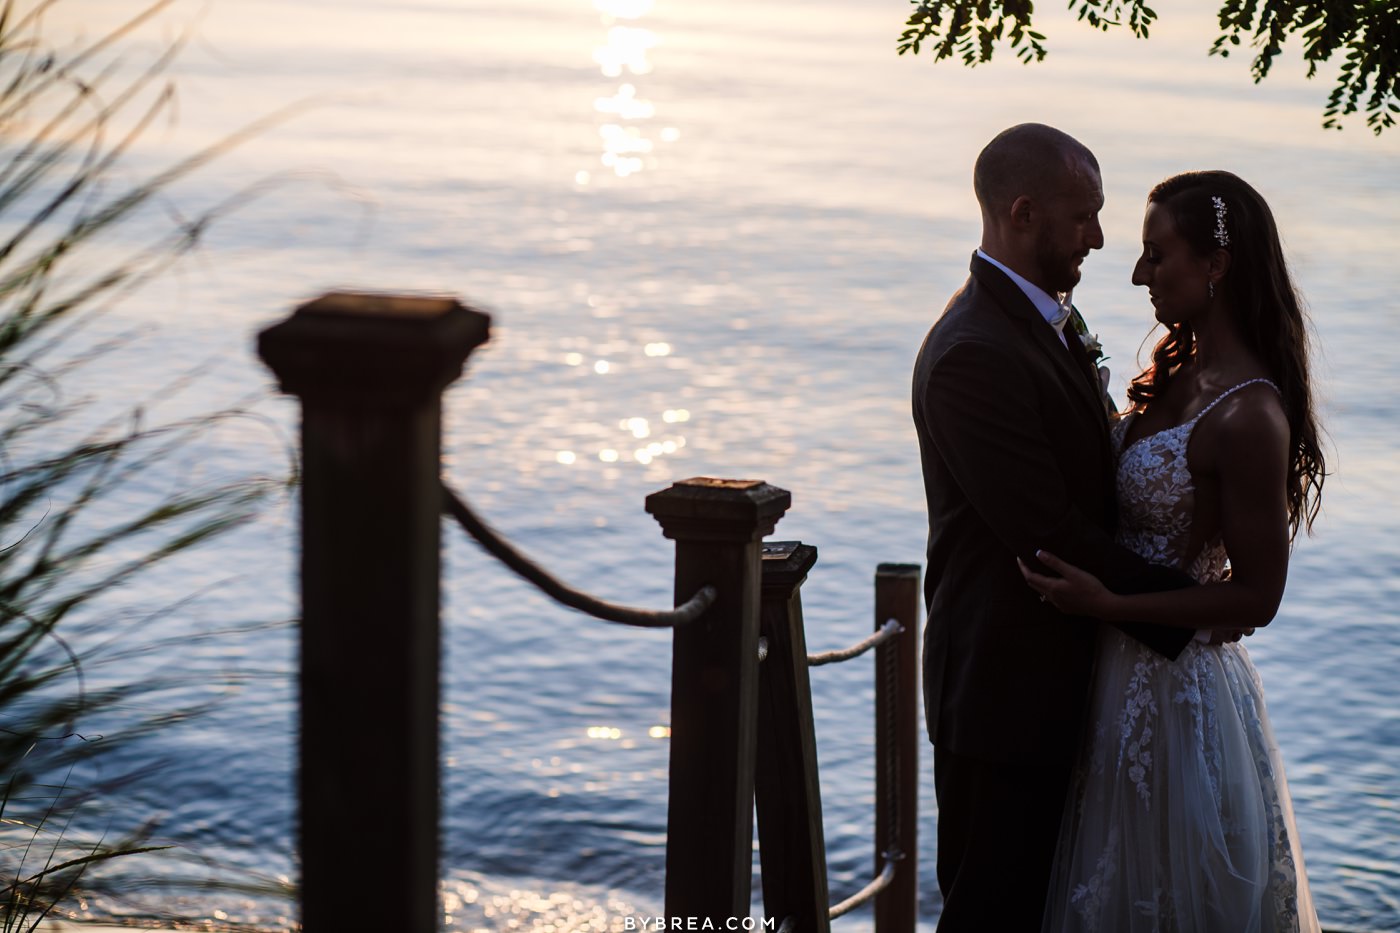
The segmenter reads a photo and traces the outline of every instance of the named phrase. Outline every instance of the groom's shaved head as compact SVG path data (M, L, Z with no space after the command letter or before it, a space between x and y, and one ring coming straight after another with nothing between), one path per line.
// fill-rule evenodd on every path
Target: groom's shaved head
M1025 195L1039 202L1054 193L1085 164L1098 173L1098 162L1088 148L1064 132L1043 124L1027 123L1011 127L997 135L980 153L974 168L974 189L985 218L1004 215L1018 197Z

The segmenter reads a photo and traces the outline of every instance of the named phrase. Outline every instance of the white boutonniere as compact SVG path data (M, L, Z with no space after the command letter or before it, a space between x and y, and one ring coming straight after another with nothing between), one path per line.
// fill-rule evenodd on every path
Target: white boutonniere
M1107 358L1102 345L1097 335L1089 332L1087 325L1077 310L1072 308L1067 328L1079 339L1098 375L1102 396L1106 410L1111 415L1116 414L1116 407L1108 393L1110 374L1108 367L1102 364Z
M1103 348L1096 334L1085 333L1078 335L1090 359L1095 363L1104 358Z
M1099 363L1106 359L1102 345L1097 334L1090 333L1084 320L1076 309L1071 309L1069 324L1070 329L1079 339L1092 363L1097 367Z

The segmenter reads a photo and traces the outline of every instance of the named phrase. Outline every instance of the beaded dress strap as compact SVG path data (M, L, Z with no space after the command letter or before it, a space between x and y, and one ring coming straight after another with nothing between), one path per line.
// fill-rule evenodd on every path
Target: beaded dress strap
M1277 394L1282 395L1281 391L1273 381L1265 377L1257 377L1238 384L1226 390L1219 395L1188 423L1193 425L1203 417L1225 398L1239 390L1257 383L1263 383L1269 385Z

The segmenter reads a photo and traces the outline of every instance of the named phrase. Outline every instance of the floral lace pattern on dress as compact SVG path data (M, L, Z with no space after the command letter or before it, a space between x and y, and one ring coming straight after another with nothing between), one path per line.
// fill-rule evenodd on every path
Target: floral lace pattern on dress
M1268 379L1252 379L1226 390L1187 422L1143 437L1124 448L1124 441L1134 417L1121 418L1113 427L1113 444L1119 458L1116 482L1120 510L1118 542L1153 563L1182 568L1199 582L1212 582L1223 578L1227 558L1222 541L1211 542L1195 555L1188 555L1195 504L1195 490L1188 466L1187 449L1195 427L1216 405L1238 390L1261 382L1277 389Z
M1109 627L1101 641L1099 689L1109 693L1096 699L1087 754L1077 781L1085 789L1073 805L1080 835L1074 863L1068 864L1058 921L1047 921L1047 929L1176 932L1216 927L1198 907L1208 897L1192 888L1204 878L1208 884L1241 882L1245 886L1214 892L1252 915L1239 928L1261 931L1316 929L1305 877L1301 875L1291 804L1262 699L1262 687L1242 645L1213 646L1192 640L1174 662ZM1192 546L1195 491L1186 455L1194 427L1223 399L1247 386L1272 381L1255 378L1225 391L1188 422L1123 445L1132 417L1114 424L1113 441L1118 460L1119 543L1155 564L1179 567L1202 584L1224 580L1228 561L1221 539ZM1172 844L1194 839L1192 852L1210 851L1225 860L1210 867L1173 858ZM1252 771L1256 789L1241 791L1241 778Z

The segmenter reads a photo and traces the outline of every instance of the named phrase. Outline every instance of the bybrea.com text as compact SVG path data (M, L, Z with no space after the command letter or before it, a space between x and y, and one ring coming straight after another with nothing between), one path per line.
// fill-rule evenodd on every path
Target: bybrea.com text
M778 927L776 920L771 918L735 917L721 919L704 917L628 917L624 921L624 930L645 933L703 933L707 931L745 931L751 933L758 931L774 931Z

